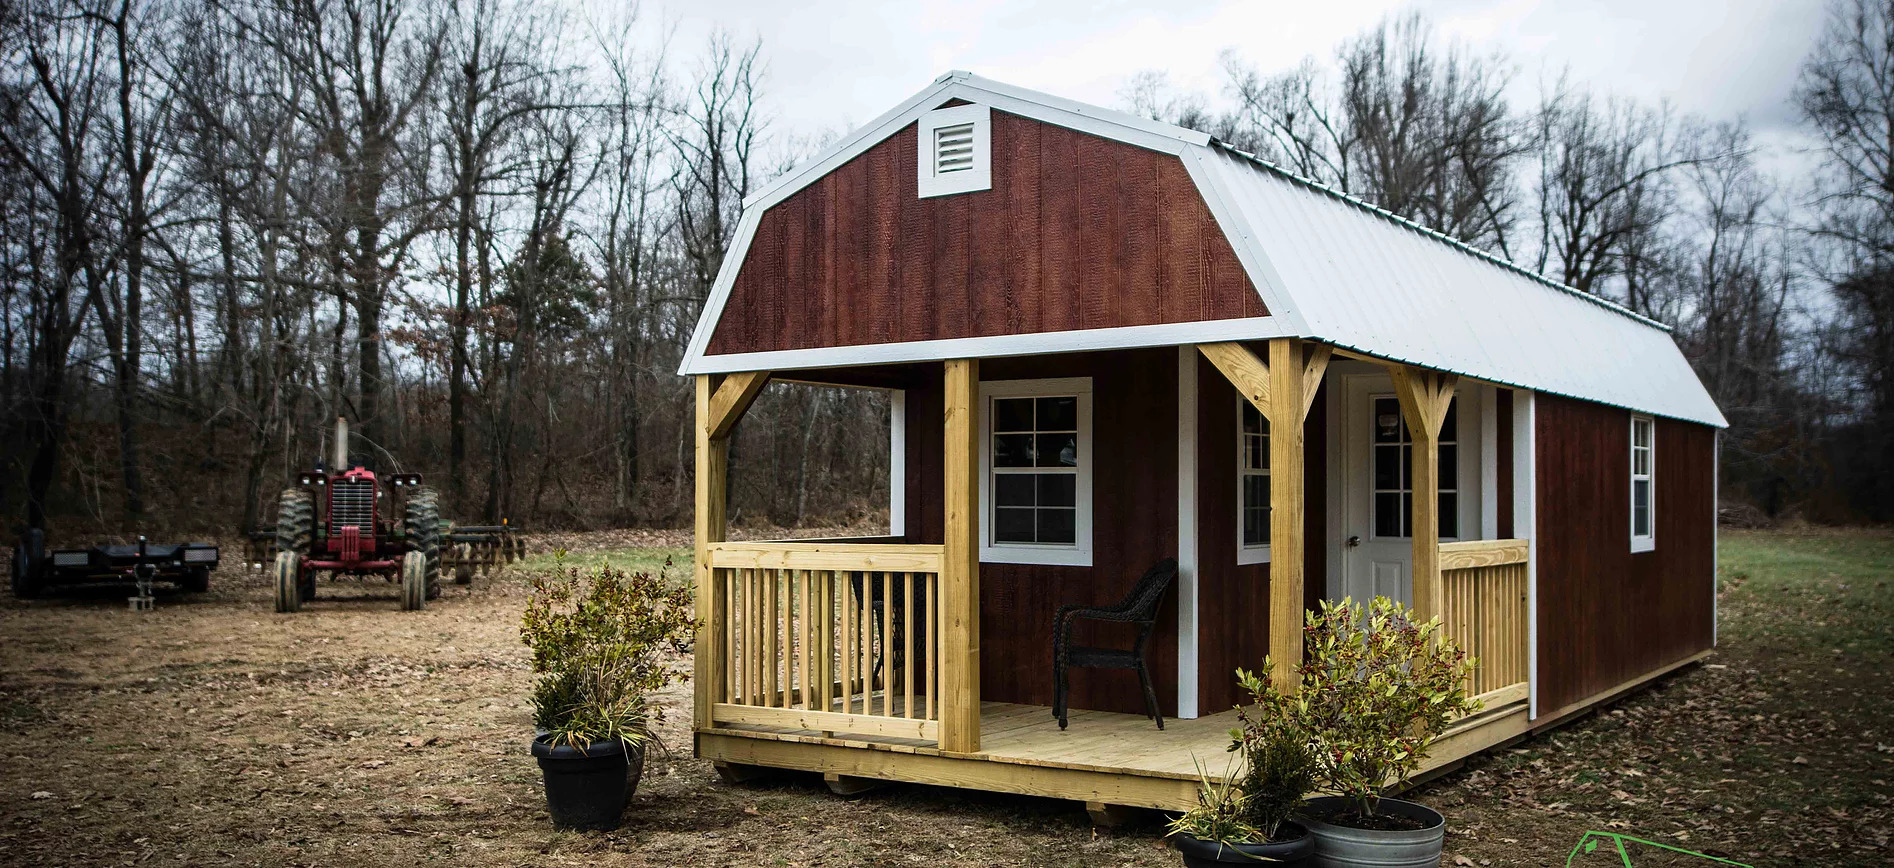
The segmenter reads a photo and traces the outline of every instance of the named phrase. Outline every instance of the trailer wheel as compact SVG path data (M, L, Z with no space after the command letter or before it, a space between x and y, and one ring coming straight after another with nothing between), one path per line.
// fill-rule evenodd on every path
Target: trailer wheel
M275 576L275 611L281 613L294 613L300 611L303 601L301 576L301 555L292 551L278 552L274 566Z
M201 593L209 591L210 579L210 567L193 567L181 583L183 590L193 593Z
M404 504L404 531L413 552L423 555L425 579L425 599L435 599L440 595L441 535L441 522L439 517L438 494L433 488L424 486L414 489L407 497Z
M407 611L416 611L424 609L427 596L427 582L426 559L420 552L410 552L403 557L401 570L402 586L402 610Z
M33 599L39 595L40 587L38 572L39 562L43 555L43 537L38 529L28 529L13 549L10 580L13 593L19 599Z

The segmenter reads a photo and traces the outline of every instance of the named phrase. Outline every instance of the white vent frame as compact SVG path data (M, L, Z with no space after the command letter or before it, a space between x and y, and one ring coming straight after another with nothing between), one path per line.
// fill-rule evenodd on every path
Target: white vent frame
M985 105L970 104L929 111L917 120L917 188L919 198L943 196L991 189L991 108ZM970 168L943 173L937 172L936 139L938 130L966 125L972 126L972 164Z

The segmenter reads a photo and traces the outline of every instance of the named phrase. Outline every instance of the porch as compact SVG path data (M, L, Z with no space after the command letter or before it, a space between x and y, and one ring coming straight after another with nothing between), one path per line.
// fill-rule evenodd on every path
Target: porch
M984 381L978 359L903 370L831 369L783 374L808 383L896 383L905 390L908 427L939 432L907 450L911 504L937 506L935 530L911 527L876 541L724 542L726 439L770 372L699 377L697 605L706 627L696 644L696 751L734 774L761 767L822 772L837 786L892 779L1112 804L1180 810L1194 802L1198 768L1222 773L1234 716L1230 691L1199 697L1197 684L1223 685L1235 665L1257 668L1268 653L1281 680L1301 658L1301 623L1311 601L1346 588L1320 561L1343 535L1316 525L1306 495L1327 484L1326 461L1310 459L1302 437L1325 386L1332 348L1284 339L1261 345L1223 344L1161 349L1091 368L1073 356L994 360ZM1530 544L1521 538L1494 538L1495 522L1481 519L1444 544L1438 531L1461 527L1437 511L1478 489L1440 481L1438 444L1458 385L1453 377L1359 357L1348 363L1382 369L1401 410L1408 515L1392 538L1412 559L1397 590L1480 660L1466 688L1484 708L1455 724L1433 749L1426 769L1437 769L1524 733L1528 728ZM1036 374L1075 380L1072 373L1097 374L1100 392L1136 393L1099 412L1124 429L1119 447L1080 432L1063 448L1101 451L1096 511L1100 550L1079 560L1012 560L993 543L995 464L990 401L1018 399L1015 390L982 388ZM1174 550L1182 567L1164 633L1166 728L1111 704L1111 695L1096 689L1075 700L1069 728L1061 732L1036 683L1014 674L1049 669L1051 603L1114 600L1125 592L1125 567ZM1214 512L1232 518L1239 510L1205 509L1197 494L1197 369L1201 365L1268 421L1267 558L1246 568L1201 550ZM1155 474L1150 456L1176 446L1175 525L1141 513L1135 531L1106 502L1125 506L1110 474ZM1236 621L1218 626L1198 617L1205 600L1238 599L1258 599L1231 610ZM1106 538L1141 532L1150 544L1129 554L1106 550ZM1168 412L1178 421L1170 442L1135 427ZM1150 373L1158 359L1175 359L1172 372ZM1144 461L1113 460L1113 447ZM1066 600L1068 593L1091 593L1097 600ZM996 657L982 661L983 638ZM1139 389L1115 388L1142 377Z

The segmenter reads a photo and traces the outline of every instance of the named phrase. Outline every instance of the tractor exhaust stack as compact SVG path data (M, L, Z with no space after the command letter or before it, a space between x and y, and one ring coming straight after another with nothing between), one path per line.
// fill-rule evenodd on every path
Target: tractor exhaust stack
M346 417L337 416L333 446L333 464L331 465L336 473L348 469L349 426Z

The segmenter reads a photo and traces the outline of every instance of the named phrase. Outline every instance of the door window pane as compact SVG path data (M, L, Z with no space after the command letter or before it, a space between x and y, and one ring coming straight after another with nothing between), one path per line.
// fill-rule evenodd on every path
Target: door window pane
M1412 535L1411 501L1413 468L1412 437L1400 412L1398 400L1390 395L1372 398L1371 477L1372 487L1370 503L1373 535L1378 538L1403 538ZM1457 401L1449 404L1438 445L1439 535L1443 538L1458 538L1458 449L1455 437L1457 429Z

